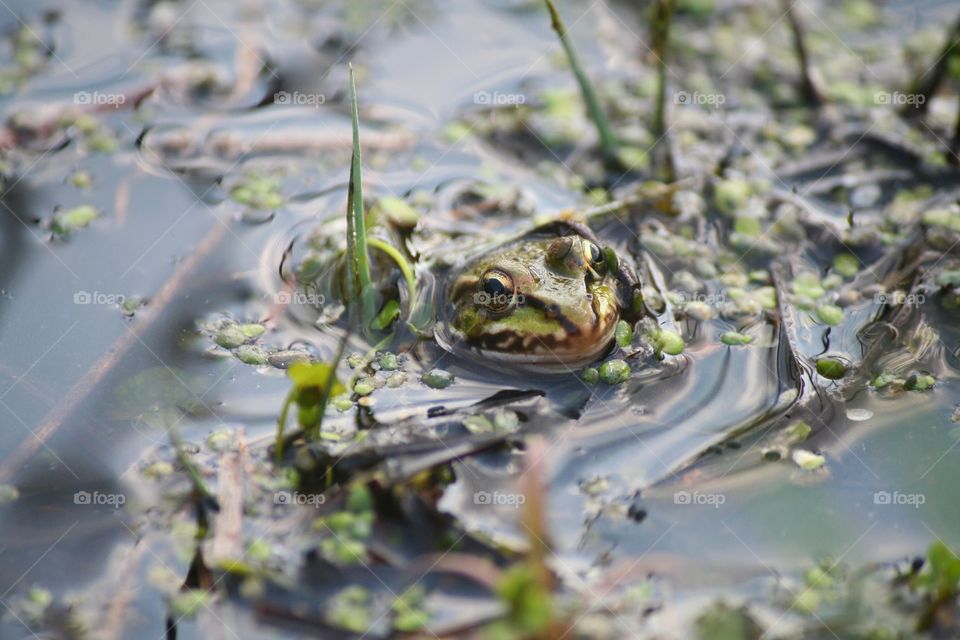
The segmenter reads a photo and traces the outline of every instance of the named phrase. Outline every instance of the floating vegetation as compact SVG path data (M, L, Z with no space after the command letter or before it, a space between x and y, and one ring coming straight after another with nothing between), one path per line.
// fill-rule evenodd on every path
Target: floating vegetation
M432 369L423 374L422 378L422 382L429 387L436 389L440 389L448 387L454 382L454 376L450 373L441 369Z
M621 359L617 359L604 362L599 368L598 373L599 380L605 383L611 385L619 384L629 379L631 372L630 367L627 362Z
M285 200L280 191L281 180L277 176L267 174L261 171L252 171L241 179L230 191L230 197L236 202L252 209L274 210L283 206Z
M65 237L80 229L87 227L101 216L100 212L95 207L88 205L81 205L59 212L55 213L50 223L50 228L53 233L58 236Z

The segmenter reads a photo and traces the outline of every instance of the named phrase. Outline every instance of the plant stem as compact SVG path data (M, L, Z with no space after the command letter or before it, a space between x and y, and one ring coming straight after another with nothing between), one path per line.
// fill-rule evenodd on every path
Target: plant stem
M652 8L651 35L654 53L657 59L657 73L658 77L656 107L653 124L653 134L656 140L653 151L654 167L664 181L671 182L675 180L676 174L668 137L667 114L667 70L666 60L668 55L670 31L673 11L673 0L655 0Z
M293 403L297 391L294 387L287 395L278 418L277 427L277 432L274 455L275 455L275 463L279 465L282 461L284 440L284 433L290 407Z
M958 100L956 122L953 137L951 141L951 146L948 151L947 158L949 163L955 166L960 165L960 100Z
M947 39L934 64L923 72L914 82L909 92L915 96L923 96L923 100L917 99L914 104L904 104L900 114L906 117L919 117L926 113L933 95L937 90L947 72L951 57L960 54L960 19L959 17L948 34Z
M806 100L814 106L820 106L825 102L822 93L815 79L814 72L810 64L805 42L803 27L794 11L794 0L782 0L784 12L788 19L792 31L794 48L799 63L801 75L801 90Z
M613 161L617 160L618 143L606 115L601 106L594 90L579 61L572 42L569 38L567 30L552 0L545 0L551 19L552 28L557 34L564 49L571 67L578 82L582 96L586 104L591 118L596 126L603 154L609 160Z
M372 236L368 241L369 246L383 252L395 262L400 270L404 278L408 293L409 300L408 319L412 316L413 310L413 302L416 292L415 278L409 263L399 250L388 243Z

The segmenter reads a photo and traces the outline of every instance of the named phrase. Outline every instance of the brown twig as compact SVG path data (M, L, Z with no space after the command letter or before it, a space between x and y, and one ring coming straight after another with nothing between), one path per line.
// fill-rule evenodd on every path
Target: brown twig
M187 260L182 262L151 302L152 309L145 313L138 313L134 322L92 366L64 397L61 403L48 414L38 428L0 462L0 483L8 482L17 470L34 456L39 449L45 444L113 369L134 345L140 342L141 336L150 328L166 307L180 291L186 279L193 273L203 260L219 243L227 230L227 223L216 222Z
M235 450L225 452L220 459L220 470L218 478L218 502L221 508L214 520L214 534L210 544L209 560L213 566L224 560L234 560L243 557L242 531L244 508L244 473L246 450L244 439L244 431L241 427L236 433L237 445Z
M137 593L137 584L139 577L140 560L146 548L145 544L138 540L129 550L125 559L115 594L108 606L103 626L100 631L99 637L105 640L112 640L123 637L124 618L132 600Z

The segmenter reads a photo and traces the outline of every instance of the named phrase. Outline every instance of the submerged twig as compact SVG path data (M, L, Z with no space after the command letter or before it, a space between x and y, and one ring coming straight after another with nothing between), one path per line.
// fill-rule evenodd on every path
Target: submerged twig
M210 561L215 565L221 562L239 559L243 557L242 532L244 505L244 460L246 453L246 445L244 441L244 432L241 427L236 433L237 443L236 449L225 452L221 457L219 475L217 483L220 512L216 517L209 555Z
M815 107L821 106L825 101L815 72L810 63L805 41L805 32L802 24L794 11L794 0L782 0L782 4L791 29L794 47L800 69L800 88L805 100Z
M138 312L133 323L93 365L70 390L56 408L51 411L29 437L20 443L0 464L0 483L7 482L18 469L36 454L95 389L141 338L175 296L182 293L183 284L212 250L218 245L228 228L226 223L218 221L192 253L179 267L151 301L151 310L145 313Z
M595 92L585 72L580 63L567 30L552 0L545 0L551 19L551 26L558 36L580 88L581 93L591 118L596 126L602 151L605 157L611 161L617 160L618 143L611 126Z

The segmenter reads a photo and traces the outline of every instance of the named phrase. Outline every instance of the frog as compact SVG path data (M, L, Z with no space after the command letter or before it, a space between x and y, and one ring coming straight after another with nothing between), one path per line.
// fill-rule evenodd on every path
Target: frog
M596 361L609 350L618 321L624 317L631 317L640 295L640 284L632 268L610 247L603 247L593 232L582 222L554 220L465 261L449 277L443 295L443 315L436 331L437 342L448 351L469 353L488 361L510 365L520 369L548 372L570 372Z

